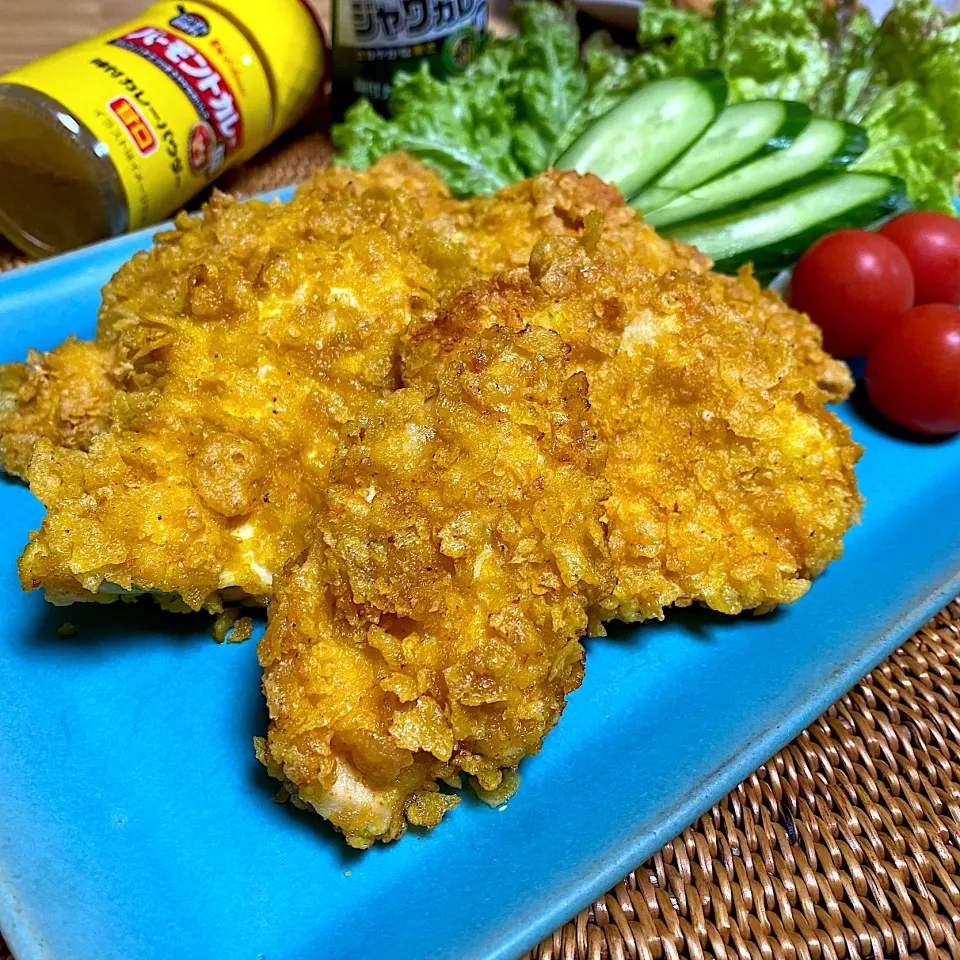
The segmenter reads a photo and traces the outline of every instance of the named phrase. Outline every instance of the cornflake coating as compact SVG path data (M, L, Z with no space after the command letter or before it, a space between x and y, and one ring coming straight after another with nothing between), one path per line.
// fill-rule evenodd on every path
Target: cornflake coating
M175 230L157 234L155 245L126 262L103 289L95 341L78 341L73 336L48 354L31 351L25 363L0 364L0 469L25 478L34 444L42 438L69 449L88 450L93 437L109 428L113 421L112 405L118 391L141 391L152 386L165 370L164 342L170 334L170 318L190 319L184 308L185 288L195 282L194 270L207 261L235 263L248 281L252 270L271 260L274 247L295 257L298 245L311 239L314 226L327 231L334 227L328 196L374 188L402 195L414 205L429 204L433 217L442 216L446 208L459 209L439 175L407 155L399 154L383 159L363 174L338 167L321 170L299 190L289 208L257 202L237 203L233 198L216 192L199 219L180 215ZM467 259L465 251L434 235L439 260ZM353 232L349 218L341 218L338 225ZM274 270L282 268L283 258L274 261ZM207 303L207 320L215 304Z
M26 431L0 419L0 442L15 446L18 473L35 453L29 479L49 514L20 561L24 588L42 587L54 603L114 598L121 593L154 592L173 609L219 608L224 598L262 602L271 594L273 576L304 547L339 429L367 400L397 387L396 342L412 319L430 317L450 292L516 263L525 263L540 237L583 237L603 210L611 239L625 255L655 270L681 265L704 270L708 262L688 246L660 239L624 203L614 188L570 172L548 173L477 201L454 201L437 175L403 154L384 159L361 175L340 167L319 172L287 205L237 202L217 195L200 218L183 218L150 249L134 256L105 287L96 342L61 346L56 377L41 363L37 376L51 387L43 402L7 402L11 418L31 421ZM47 412L57 407L74 411L65 430Z
M33 535L19 565L24 588L44 587L53 602L110 597L121 591L150 591L180 598L187 607L217 609L223 596L261 600L271 593L273 576L303 548L341 425L354 417L368 399L398 387L395 346L413 315L434 305L442 282L429 262L435 237L426 228L415 196L379 186L375 173L356 178L337 170L305 187L286 205L215 198L200 218L183 218L149 250L135 256L106 287L100 318L102 347L123 359L131 388L113 393L109 429L96 435L83 451L39 440L28 472L32 489L48 509L41 531Z
M589 420L586 377L567 368L567 347L552 331L490 329L457 345L421 384L369 403L347 432L328 479L328 499L316 518L314 546L279 581L259 650L271 720L268 738L257 745L260 758L302 805L310 805L360 848L401 836L408 822L431 827L457 799L438 791L438 781L459 785L459 772L475 777L482 791L507 791L519 760L536 751L563 711L564 699L583 679L583 650L578 639L589 627L588 613L613 587L602 516L609 488L603 477L605 450Z
M694 248L675 240L663 239L626 204L620 191L591 174L581 175L573 171L550 171L508 186L493 195L465 201L424 201L426 215L435 229L466 248L477 271L486 276L516 267L526 267L534 247L544 237L583 237L589 232L588 220L603 224L603 241L617 249L621 257L649 270L661 272L671 269L684 269L702 272L709 269L711 261Z
M516 327L532 324L556 330L572 348L571 361L589 376L594 420L609 445L607 475L613 490L606 509L611 552L617 576L616 591L598 605L597 616L632 621L663 617L664 607L700 602L720 612L763 611L799 598L828 563L841 555L843 533L858 520L862 504L853 469L862 449L851 440L848 428L823 405L843 399L853 386L846 366L823 353L818 329L743 271L737 278L678 269L656 274L621 256L618 243L607 239L598 215L581 238L546 238L533 251L529 269L510 272L460 292L434 322L413 328L404 349L404 381L412 385L427 379L461 338L495 323Z
M0 470L25 478L34 446L42 438L58 445L87 450L94 436L109 427L109 409L113 396L123 381L126 371L112 349L91 341L79 341L72 336L47 354L30 350L26 362L0 365Z
M591 211L604 214L608 238L639 264L655 270L675 268L706 270L710 261L688 245L660 238L624 202L617 189L590 175L582 176L570 171L551 172L510 186L493 196L464 201L453 199L439 175L405 153L385 157L361 174L340 166L320 170L300 190L288 209L254 202L241 204L217 193L200 221L181 215L175 233L161 234L155 247L135 255L104 288L96 341L69 341L47 354L32 353L26 363L0 365L0 469L25 477L34 443L42 438L69 449L88 450L93 437L109 428L113 420L112 405L116 392L146 390L164 373L164 346L170 316L183 313L184 286L192 282L192 269L206 260L235 262L243 268L268 261L273 244L290 251L310 236L313 218L329 225L328 195L352 189L374 189L399 194L417 206L427 238L420 255L437 272L441 288L450 288L508 268L526 265L533 247L543 235L580 236Z

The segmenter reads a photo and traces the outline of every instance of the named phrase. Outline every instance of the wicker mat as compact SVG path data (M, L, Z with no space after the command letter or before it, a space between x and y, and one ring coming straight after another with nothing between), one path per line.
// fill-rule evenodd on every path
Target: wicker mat
M527 956L539 960L620 960L624 958L742 958L746 960L830 960L834 958L960 958L960 601L950 605L793 741L673 841ZM253 163L227 174L220 186L238 193L251 193L299 180L330 157L329 145L318 131L301 131ZM9 248L0 248L0 270L20 263ZM0 960L9 957L0 941Z

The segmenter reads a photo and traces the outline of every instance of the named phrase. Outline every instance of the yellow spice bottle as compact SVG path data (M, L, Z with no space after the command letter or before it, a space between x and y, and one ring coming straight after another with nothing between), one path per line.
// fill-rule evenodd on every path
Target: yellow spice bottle
M315 102L326 78L327 52L322 30L304 0L200 0L191 3L157 2L135 20L0 77L0 232L31 256L50 255L162 220L227 168L249 158L304 115Z

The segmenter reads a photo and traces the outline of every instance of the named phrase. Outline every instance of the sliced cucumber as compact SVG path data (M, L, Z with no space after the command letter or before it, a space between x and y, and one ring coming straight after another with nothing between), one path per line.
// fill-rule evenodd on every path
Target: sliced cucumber
M795 261L806 248L821 236L838 229L867 227L909 208L904 182L899 179L880 174L842 172L755 207L709 220L683 224L664 234L691 244L716 261L716 269L728 272L751 260L759 272L764 273L781 268Z
M615 185L627 196L635 194L695 141L714 119L726 101L727 89L722 73L712 71L691 77L676 77L649 83L612 109L580 136L555 163L556 169L572 169L582 174L590 172Z
M715 121L682 157L638 195L630 200L630 205L648 214L666 205L679 196L756 156L789 148L810 122L811 110L807 105L793 101L759 100L751 102L728 105L718 116Z
M866 148L866 133L857 126L834 120L816 118L811 120L790 147L746 164L727 174L693 189L645 217L648 222L658 227L684 222L759 196L785 185L791 187L800 179L816 171L840 169L853 162Z

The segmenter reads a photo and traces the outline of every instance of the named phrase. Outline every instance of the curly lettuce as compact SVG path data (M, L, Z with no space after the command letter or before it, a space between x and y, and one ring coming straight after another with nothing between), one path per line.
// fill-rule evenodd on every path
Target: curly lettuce
M405 150L439 170L456 196L490 194L506 184L543 170L554 158L568 123L583 103L588 91L588 72L580 56L578 35L570 14L546 2L531 2L518 7L514 14L518 33L491 42L462 75L440 81L431 75L425 63L417 73L397 73L387 117L381 117L365 99L350 106L343 123L334 126L331 137L342 153L337 161L362 170L390 151Z
M669 0L647 0L640 9L636 51L625 51L598 35L581 47L571 12L544 0L531 0L515 7L516 35L492 41L462 75L441 82L424 65L418 73L396 75L387 118L380 116L365 99L355 103L332 132L342 162L361 170L389 151L406 150L440 171L456 196L488 195L508 183L541 172L599 118L651 79L717 68L726 74L732 102L769 98L802 100L819 114L864 124L871 143L856 168L902 176L916 208L953 212L954 178L960 168L960 17L947 15L929 0L898 0L879 26L855 0L719 0L708 15L675 8Z
M344 123L333 126L332 139L341 152L337 161L356 169L365 169L380 157L403 149L437 169L458 195L467 196L491 193L526 175L511 151L514 134L511 124L513 116L502 104L501 89L510 70L510 49L489 50L482 59L482 70L472 71L470 86L441 81L432 76L425 63L417 73L399 73L395 76L390 119L382 117L366 99L359 100L348 109Z
M878 26L855 0L840 0L826 5L822 0L720 0L709 16L673 10L668 0L646 0L637 30L643 68L651 75L675 75L705 68L720 69L727 77L732 101L772 98L801 100L823 115L864 124L871 144L856 168L902 176L915 207L953 213L954 179L960 168L960 17L950 16L928 0L899 0Z
M721 0L707 17L695 12L675 10L668 0L648 0L641 12L637 35L642 57L653 75L675 75L708 68L721 70L727 78L733 99L742 101L765 98L802 100L811 103L834 96L834 78L860 59L875 29L868 13L859 9L854 0L841 0L827 5L821 0Z
M870 146L856 164L857 169L893 174L904 179L913 205L918 209L954 213L953 201L956 191L954 183L955 176L960 167L960 154L949 146L946 124L925 99L918 84L903 81L878 95L863 121L870 134Z

